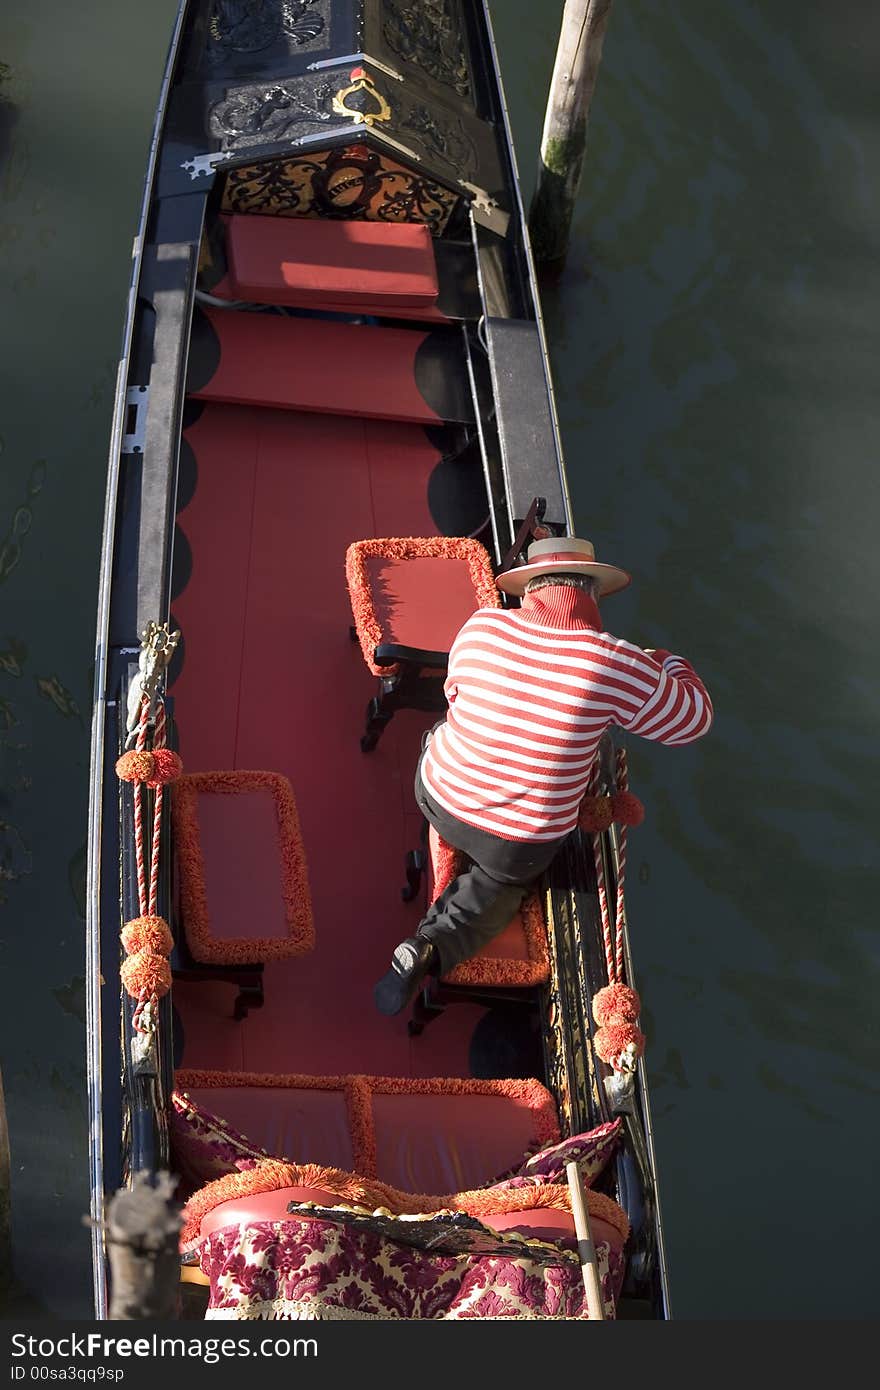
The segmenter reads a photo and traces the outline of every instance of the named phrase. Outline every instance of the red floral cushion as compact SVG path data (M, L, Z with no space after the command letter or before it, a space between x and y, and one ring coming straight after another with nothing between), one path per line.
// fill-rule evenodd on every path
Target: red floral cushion
M554 1145L534 1153L517 1168L501 1175L497 1181L498 1186L519 1183L523 1185L566 1182L565 1166L569 1161L577 1161L583 1183L589 1188L600 1175L620 1142L622 1121L618 1118L595 1127L590 1131L566 1138Z
M564 1139L559 1143L536 1153L524 1162L520 1171L523 1176L542 1177L549 1182L564 1180L566 1163L573 1161L577 1162L583 1182L589 1186L599 1177L617 1147L621 1137L622 1122L619 1117L612 1121L604 1123L590 1131Z

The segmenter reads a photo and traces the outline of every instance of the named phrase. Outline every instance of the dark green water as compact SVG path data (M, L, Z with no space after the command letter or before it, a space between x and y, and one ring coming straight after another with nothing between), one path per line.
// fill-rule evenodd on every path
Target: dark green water
M631 782L649 806L649 821L631 837L629 915L638 982L643 996L674 1309L678 1317L866 1318L874 1314L878 1045L876 628L878 399L876 385L880 283L880 141L874 97L880 11L862 3L621 0L612 15L590 127L588 158L568 267L545 307L577 524L604 557L633 570L637 583L604 610L611 630L688 654L711 686L718 718L711 736L690 750L631 747ZM0 292L2 375L0 414L0 1052L11 1134L17 1271L23 1290L16 1306L53 1316L89 1313L84 1065L83 882L91 664L106 453L131 242L174 0L96 0L72 14L59 0L30 0L26 16L0 20L0 58L10 70L0 90ZM496 0L493 10L524 186L530 191L560 5Z

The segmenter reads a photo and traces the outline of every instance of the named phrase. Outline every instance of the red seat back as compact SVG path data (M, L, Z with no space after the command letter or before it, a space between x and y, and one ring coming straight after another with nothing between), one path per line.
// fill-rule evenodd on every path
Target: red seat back
M328 307L380 311L391 317L395 309L432 307L439 291L430 231L425 225L316 220L235 214L226 220L229 286L236 298L253 302L304 307Z

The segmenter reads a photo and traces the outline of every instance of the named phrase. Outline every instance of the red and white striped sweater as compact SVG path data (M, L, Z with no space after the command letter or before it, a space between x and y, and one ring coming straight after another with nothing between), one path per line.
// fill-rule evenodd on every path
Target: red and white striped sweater
M434 733L422 763L422 779L430 797L459 820L505 839L545 841L563 837L575 826L601 736L611 724L669 746L693 742L708 731L713 715L710 698L689 662L664 650L649 654L632 644L602 631L597 605L581 590L566 586L551 586L525 596L520 610L480 609L463 625L451 648L445 692L450 707L445 721Z

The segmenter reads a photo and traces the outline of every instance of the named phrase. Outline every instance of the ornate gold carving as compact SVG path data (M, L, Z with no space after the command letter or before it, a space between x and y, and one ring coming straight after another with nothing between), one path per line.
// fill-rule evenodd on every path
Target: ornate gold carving
M362 67L357 67L350 72L350 85L340 89L333 97L332 106L333 111L370 126L378 122L388 121L391 117L391 108L385 98L377 89L373 80Z

